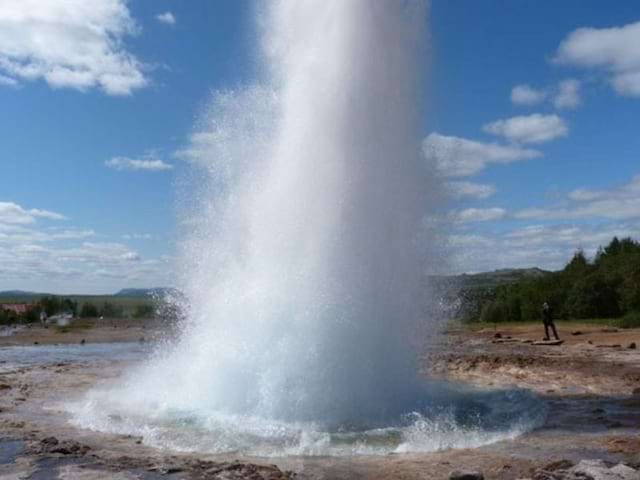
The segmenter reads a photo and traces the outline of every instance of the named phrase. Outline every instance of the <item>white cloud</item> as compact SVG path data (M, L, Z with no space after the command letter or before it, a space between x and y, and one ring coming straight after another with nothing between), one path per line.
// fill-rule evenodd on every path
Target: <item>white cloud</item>
M598 246L605 245L615 236L622 237L630 236L636 238L640 237L640 228L637 224L617 223L586 225L581 224L531 225L514 229L503 234L460 234L451 236L450 240L458 272L473 272L488 271L503 268L524 268L536 266L543 269L554 270L563 268L577 249L583 249L587 255L594 255ZM488 248L491 254L487 255Z
M134 233L132 234L126 234L122 235L122 238L128 240L148 240L152 238L152 234L144 234Z
M456 223L460 223L483 222L497 220L505 217L506 213L506 209L495 207L493 208L471 208L455 211L449 213L449 219Z
M580 93L581 85L580 81L573 79L568 79L559 83L558 90L553 99L554 106L558 109L574 109L581 105L582 102Z
M484 199L489 197L494 194L496 190L493 185L482 184L464 181L454 181L446 184L448 190L452 196L460 198L463 197L470 197L480 199Z
M511 100L514 105L529 106L536 105L542 102L546 96L546 92L543 90L537 90L526 84L521 84L512 88L511 95Z
M504 137L509 141L521 143L544 143L568 134L568 128L563 120L558 115L551 115L533 114L526 116L518 116L506 119L494 121L483 126L485 132Z
M26 209L15 203L11 202L0 202L0 223L11 224L31 224L35 222L37 218L44 218L52 220L62 220L66 218L58 213L46 210L34 209Z
M160 159L148 158L135 159L126 157L114 157L105 161L105 166L120 171L164 171L173 169L173 165L167 163Z
M111 95L126 95L148 84L142 63L123 46L124 37L138 33L138 27L130 15L125 0L18 0L0 0L0 72L4 73L5 82L42 79L55 88L73 88L83 91L93 88L99 88Z
M167 258L143 258L136 250L117 242L88 242L84 239L97 235L92 230L69 229L60 231L38 228L34 225L5 225L0 223L0 290L17 288L38 291L58 293L88 293L111 292L127 286L171 285L171 276Z
M10 77L0 74L0 86L5 86L14 87L18 85L18 81Z
M594 28L580 28L570 33L560 44L555 59L556 63L589 68L604 68L609 72L611 85L619 94L640 97L640 21L620 27L598 29Z
M176 24L176 20L172 12L168 11L161 14L156 15L156 19L161 23L169 25L174 25Z
M599 219L612 219L621 220L640 219L640 176L636 176L628 183L606 190L599 190L579 189L569 193L568 197L571 202L569 204L554 207L526 209L515 213L514 217L522 219L551 220Z
M456 177L468 176L476 174L490 164L505 164L535 158L542 155L539 151L512 145L507 146L494 143L485 143L457 137L441 135L437 133L432 133L423 140L423 151L427 160L434 163L440 172L445 176Z

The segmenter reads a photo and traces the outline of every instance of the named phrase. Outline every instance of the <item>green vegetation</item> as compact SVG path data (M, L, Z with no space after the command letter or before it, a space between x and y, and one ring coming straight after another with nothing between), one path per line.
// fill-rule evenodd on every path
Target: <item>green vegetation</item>
M523 278L515 282L488 288L469 288L463 293L464 305L462 317L463 321L478 321L486 323L514 322L540 320L541 305L546 301L552 306L555 318L563 320L615 319L615 324L625 327L640 326L640 243L630 238L614 239L604 248L600 248L593 261L589 261L581 250L577 251L563 270L529 278Z
M75 317L83 319L100 318L132 318L141 319L154 317L158 309L164 311L169 308L161 299L138 295L130 297L119 295L74 295L64 296L31 294L18 292L10 295L0 296L0 304L25 304L29 306L28 312L20 314L10 311L5 311L0 308L0 325L9 325L17 323L34 323L39 322L41 311L45 311L48 317L64 313L71 314Z

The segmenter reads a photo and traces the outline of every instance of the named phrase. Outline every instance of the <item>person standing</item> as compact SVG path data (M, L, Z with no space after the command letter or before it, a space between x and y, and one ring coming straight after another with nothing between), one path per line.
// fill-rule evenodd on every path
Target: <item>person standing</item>
M551 306L546 302L544 302L542 308L542 314L545 331L545 336L544 340L546 341L550 340L549 331L550 327L552 331L556 340L560 340L553 320L553 316Z

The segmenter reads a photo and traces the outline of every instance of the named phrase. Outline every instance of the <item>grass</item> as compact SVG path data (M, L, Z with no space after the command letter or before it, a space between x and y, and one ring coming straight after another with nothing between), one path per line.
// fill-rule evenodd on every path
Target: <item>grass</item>
M640 313L631 313L623 317L617 318L566 319L561 319L555 320L556 326L578 327L581 326L596 326L622 328L640 328ZM503 322L497 323L473 322L464 324L460 323L456 323L457 326L474 331L491 328L496 330L536 325L543 325L542 320L525 320L518 322Z

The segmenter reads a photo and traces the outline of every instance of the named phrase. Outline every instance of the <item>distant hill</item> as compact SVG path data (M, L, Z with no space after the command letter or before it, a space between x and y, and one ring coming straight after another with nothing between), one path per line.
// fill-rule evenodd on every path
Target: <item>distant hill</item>
M114 296L119 297L150 297L163 296L167 294L173 294L176 290L172 288L162 287L157 287L155 288L128 288L122 289L114 294Z
M35 292L18 290L9 290L5 291L0 291L0 298L26 297L31 297L40 296L45 294Z
M512 269L501 269L489 272L485 272L473 274L461 274L454 277L460 281L461 288L492 288L501 285L517 282L524 279L537 279L551 274L552 272L533 267L534 268Z

